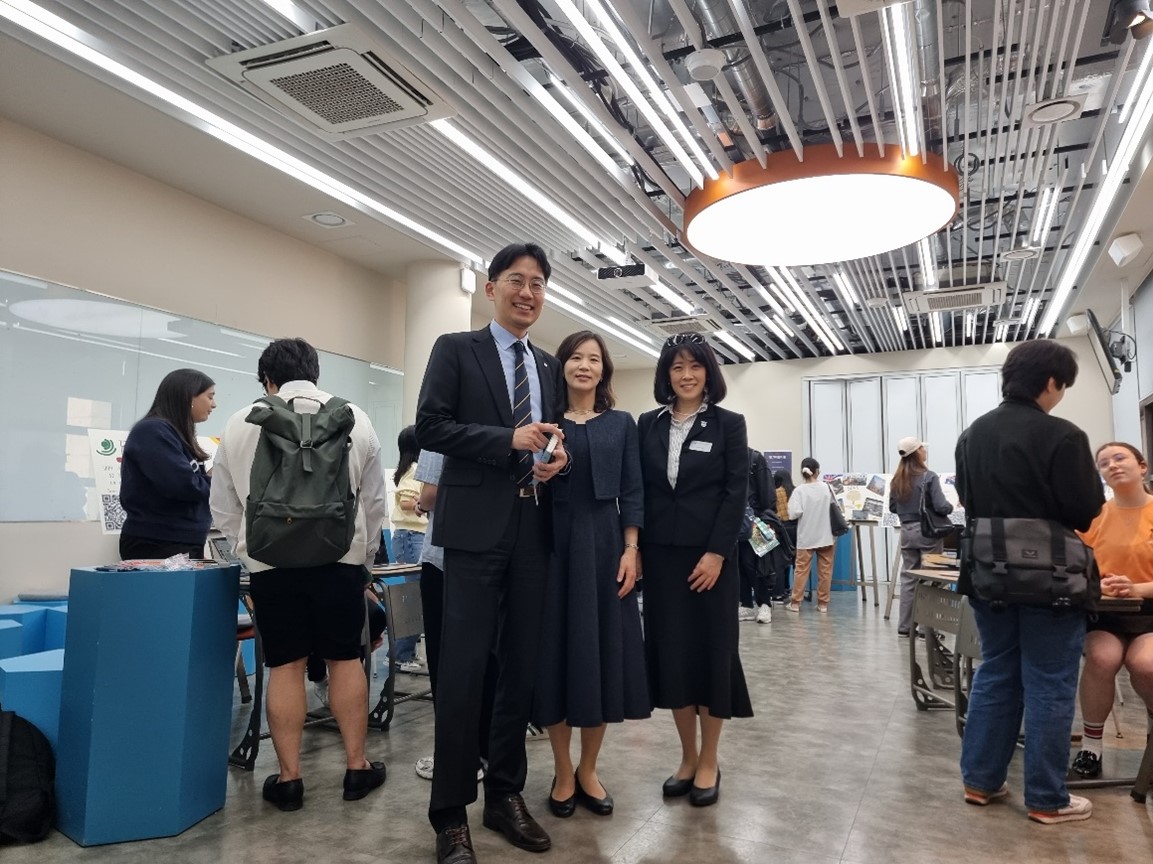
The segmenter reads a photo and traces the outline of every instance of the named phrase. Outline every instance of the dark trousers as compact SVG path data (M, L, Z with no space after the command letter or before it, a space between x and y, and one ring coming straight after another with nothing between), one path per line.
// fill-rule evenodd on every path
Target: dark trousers
M151 559L165 559L183 553L194 559L204 558L204 541L198 545L171 541L150 539L121 533L119 540L119 551L122 560Z
M750 607L764 605L772 606L773 584L767 572L767 562L757 556L748 542L743 540L738 542L738 559L740 582L739 587L740 593L739 598L741 606Z
M436 830L467 823L466 806L476 800L476 771L479 758L478 735L483 711L483 684L490 654L495 648L497 673L489 739L489 765L485 780L486 797L522 792L527 774L525 735L530 714L549 553L543 534L542 515L534 498L518 499L502 536L487 550L478 553L446 548L443 615L436 699L435 764L428 818Z
M444 571L428 562L422 564L421 587L421 597L427 667L435 707L438 686L444 601ZM478 733L478 747L480 759L487 761L493 702L496 684L496 664L491 652L485 673Z

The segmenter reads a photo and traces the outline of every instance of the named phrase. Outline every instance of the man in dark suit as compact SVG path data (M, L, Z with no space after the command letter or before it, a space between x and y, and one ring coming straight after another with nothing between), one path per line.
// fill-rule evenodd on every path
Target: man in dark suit
M550 506L545 483L569 464L559 437L567 393L559 361L527 342L527 333L542 311L551 268L540 246L519 243L501 250L491 262L485 292L494 305L494 321L480 331L449 334L436 340L419 395L416 427L421 446L445 455L434 513L433 542L445 549L444 606L435 731L435 766L428 817L437 833L437 864L475 864L465 807L475 800L482 685L490 652L495 652L499 671L492 715L483 825L503 833L513 845L538 853L551 847L549 836L530 815L521 796L527 773L525 746L551 537ZM543 453L552 435L559 440L550 462Z

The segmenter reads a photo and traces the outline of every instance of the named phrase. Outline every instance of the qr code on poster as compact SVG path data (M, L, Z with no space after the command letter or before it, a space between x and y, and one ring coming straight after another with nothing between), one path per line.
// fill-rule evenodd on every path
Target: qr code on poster
M121 505L118 494L101 494L101 500L105 532L117 532L121 531L126 518L126 514Z

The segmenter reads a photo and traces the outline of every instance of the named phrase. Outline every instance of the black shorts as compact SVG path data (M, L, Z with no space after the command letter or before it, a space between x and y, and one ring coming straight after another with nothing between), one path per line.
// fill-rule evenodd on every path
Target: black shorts
M1144 600L1139 613L1129 613L1103 612L1098 614L1095 621L1091 617L1087 627L1087 631L1105 631L1122 638L1130 638L1147 633L1153 632L1153 600Z
M251 574L251 592L257 626L261 635L266 666L274 667L300 660L314 653L326 660L349 660L362 658L366 606L365 593L365 568L356 565L336 563L317 567L272 569Z

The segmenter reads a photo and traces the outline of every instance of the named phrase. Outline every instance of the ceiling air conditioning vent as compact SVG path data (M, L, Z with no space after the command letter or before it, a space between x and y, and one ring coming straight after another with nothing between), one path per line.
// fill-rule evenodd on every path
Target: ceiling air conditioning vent
M652 319L652 326L667 336L671 336L688 333L697 333L705 335L710 335L725 328L714 318L704 315L682 316Z
M454 113L445 100L352 24L344 25L208 60L209 66L293 119L319 131L327 140L339 140L436 120Z
M907 294L904 298L907 311L911 314L934 312L948 312L992 306L1000 304L1004 298L1007 285L1003 282L994 282L953 290L942 290Z

